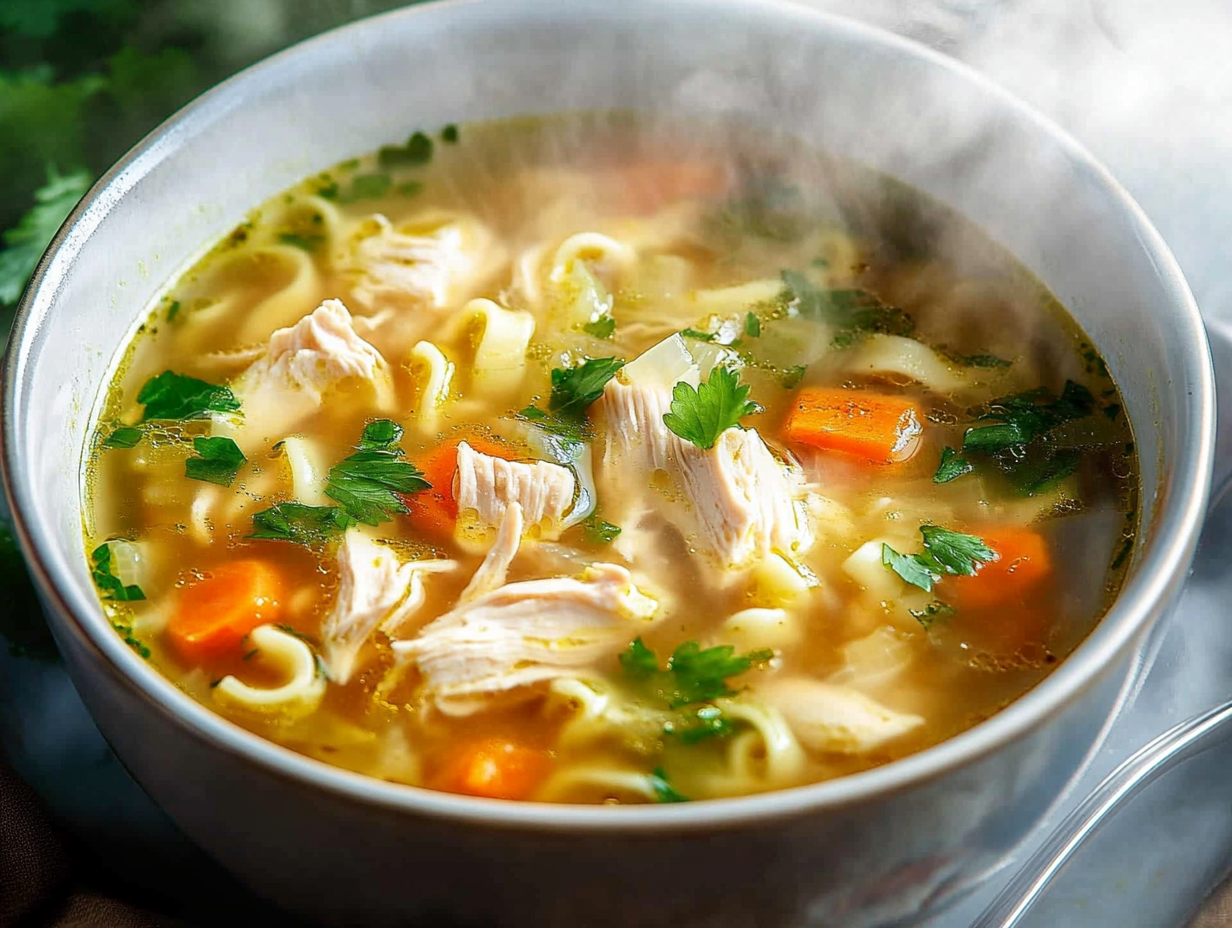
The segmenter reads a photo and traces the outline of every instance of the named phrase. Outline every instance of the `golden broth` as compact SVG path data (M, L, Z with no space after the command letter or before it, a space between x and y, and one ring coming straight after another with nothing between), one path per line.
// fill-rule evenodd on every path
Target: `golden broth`
M1075 324L1031 276L969 224L901 185L790 143L706 126L644 125L625 116L573 116L462 127L454 142L436 135L429 159L422 140L343 164L270 200L169 288L131 343L104 405L88 463L87 552L105 543L120 584L138 584L145 599L123 601L103 582L103 604L122 635L190 695L258 734L330 763L399 782L511 798L580 802L702 799L793 786L870 768L937 743L986 718L1033 686L1076 646L1115 596L1136 524L1137 478L1131 431L1112 379ZM418 668L394 647L455 608L493 539L451 531L452 477L407 498L410 512L350 530L382 543L402 561L449 560L452 567L420 573L424 601L398 629L366 634L345 684L318 656L341 586L338 533L309 545L253 538L254 515L282 502L337 506L324 492L328 469L352 455L368 422L397 421L404 459L428 471L450 440L521 460L544 459L542 436L518 411L550 405L552 371L602 357L632 360L679 331L696 364L732 364L762 410L742 420L766 441L797 494L795 514L813 543L792 556L759 558L736 569L717 563L678 515L695 503L670 471L647 472L632 501L612 494L638 473L608 462L610 422L592 406L581 437L593 450L598 515L558 533L530 529L508 569L507 583L578 576L593 561L624 566L657 611L591 660L549 679L490 693L463 713L441 711ZM221 679L270 693L286 682L290 658L244 637L227 648L173 645L187 604L233 561L254 561L273 579L257 603L306 643L316 659L310 708L267 707L220 697ZM273 331L294 326L329 298L343 301L358 335L385 360L382 390L354 376L329 385L318 403L243 390ZM828 387L916 406L921 432L911 459L893 465L791 439L787 424L800 398ZM1068 379L1090 390L1086 409L997 458L970 452L976 471L935 483L943 448L959 449L994 399L1046 387L1053 403ZM971 564L975 578L943 576L926 592L883 563L882 543L905 556L921 552L920 525L937 525L1003 546L1005 558ZM258 396L233 415L143 422L142 386L165 370ZM687 641L755 656L687 706L670 706L667 655ZM229 487L185 476L194 437L234 437L248 457ZM495 341L500 316L476 310L475 298L491 299L512 327L533 324L533 336L512 355ZM661 676L646 680L620 660L636 637L655 653ZM556 249L583 232L601 233L621 247L592 242L563 260ZM228 592L196 604L204 625L226 618ZM631 519L612 542L598 536L599 520ZM363 261L391 241L404 249L391 259ZM833 305L857 290L855 316ZM802 680L809 699L775 684Z

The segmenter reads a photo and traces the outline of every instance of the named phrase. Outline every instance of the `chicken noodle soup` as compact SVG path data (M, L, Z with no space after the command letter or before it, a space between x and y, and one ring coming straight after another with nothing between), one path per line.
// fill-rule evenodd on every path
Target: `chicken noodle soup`
M937 743L988 717L1033 686L1078 644L1117 593L1137 525L1134 439L1115 384L1083 333L1032 277L967 223L898 183L767 134L607 114L436 129L338 166L267 202L170 287L131 340L100 413L88 461L87 551L105 611L123 639L191 696L250 730L317 759L390 780L476 796L556 802L652 803L725 797L804 784L872 768Z

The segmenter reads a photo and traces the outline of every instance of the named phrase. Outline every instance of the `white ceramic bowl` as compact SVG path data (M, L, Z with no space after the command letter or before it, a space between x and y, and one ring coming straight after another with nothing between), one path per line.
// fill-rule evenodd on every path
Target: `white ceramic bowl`
M1173 259L1136 206L1104 170L1059 130L970 71L903 39L792 6L748 0L491 1L436 3L366 20L297 46L225 83L166 123L103 178L59 233L26 295L6 358L3 441L5 485L19 534L74 681L114 750L149 793L195 841L257 891L314 919L348 925L440 924L444 916L484 925L688 926L871 925L908 922L936 911L996 867L1053 803L1098 742L1143 664L1147 635L1173 603L1191 558L1207 500L1214 433L1213 377L1200 316ZM731 117L788 128L807 141L901 178L972 218L1046 283L1090 334L1121 386L1141 451L1144 520L1130 578L1103 623L1045 682L1001 713L944 744L884 767L836 781L746 798L672 806L560 807L472 799L381 782L318 763L248 734L187 697L125 646L103 617L86 565L81 532L83 446L117 353L160 288L248 210L307 175L425 126L522 114L616 107Z

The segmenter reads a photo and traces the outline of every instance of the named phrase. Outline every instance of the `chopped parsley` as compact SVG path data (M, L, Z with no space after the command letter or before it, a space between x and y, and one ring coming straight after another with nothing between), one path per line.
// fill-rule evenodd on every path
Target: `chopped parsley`
M860 289L824 289L815 285L800 273L785 269L781 274L798 316L829 325L837 329L834 341L835 347L848 347L862 334L873 333L901 336L911 336L916 325L911 316L903 310L885 303L870 292Z
M173 300L168 306L166 314L166 321L170 323L175 321L182 309L182 303L178 300Z
M934 600L926 605L923 609L908 609L909 613L915 618L926 631L930 629L933 623L939 619L944 619L953 616L957 611L953 606L938 600Z
M391 168L426 164L432 160L434 146L432 139L426 134L421 131L415 131L404 145L389 145L381 147L378 152L378 161L382 168Z
M144 434L140 428L125 426L114 428L103 440L102 447L110 449L130 449L139 444Z
M999 556L977 536L955 532L933 525L925 524L920 526L924 550L915 554L901 554L883 542L882 549L882 563L896 573L906 582L931 593L935 583L947 575L972 575L985 563L997 560Z
M93 580L104 597L115 601L128 602L145 600L146 596L139 585L133 584L125 585L113 572L112 558L110 543L102 543L91 554Z
M691 327L687 327L679 332L682 337L707 342L714 342L718 337L718 333L707 332L697 329Z
M620 534L622 529L618 525L598 519L597 515L593 514L583 522L583 533L585 540L589 543L597 545L612 543Z
M782 384L785 389L793 389L799 384L807 370L807 365L794 365L783 369L781 372L782 378Z
M988 404L988 411L980 415L977 421L987 421L995 424L971 427L964 436L962 451L974 450L989 453L1005 451L1026 445L1064 423L1091 415L1096 401L1087 387L1068 379L1059 398L1043 387L993 400Z
M944 484L964 475L970 473L974 470L974 464L955 449L947 446L942 449L940 465L933 476L933 483L938 484Z
M371 422L365 428L356 451L330 469L325 494L338 502L345 513L356 521L375 526L391 519L398 514L409 510L399 494L410 494L432 487L414 465L404 460L404 452L398 443L403 435L402 428L390 420L383 419Z
M292 502L277 504L253 515L253 531L248 537L252 539L279 540L309 546L326 542L355 524L355 520L342 509L334 506L313 506Z
M126 624L113 622L113 627L120 635L123 641L135 651L144 659L148 660L151 655L150 649L139 639L135 635L131 626Z
M183 420L207 417L212 413L232 413L240 411L240 403L228 386L213 384L168 370L149 379L138 393L137 402L144 405L143 421L160 420Z
M615 319L610 315L605 314L594 320L585 324L583 330L594 337L600 339L609 339L613 336L616 326Z
M660 669L656 655L638 637L618 656L626 675L634 680L648 684L673 709L736 694L728 684L728 678L743 674L757 664L768 661L774 656L771 649L760 649L736 656L733 646L723 645L702 649L697 641L688 641L678 646L667 661L666 669Z
M675 790L668 780L666 773L662 767L657 767L648 778L651 787L655 794L657 803L674 803L691 801Z
M981 464L988 464L999 470L1021 494L1030 496L1049 489L1077 470L1083 451L1077 448L1058 448L1046 440L1049 433L1063 424L1092 415L1098 404L1089 389L1069 379L1059 396L1042 387L992 400L976 420L977 424L966 430L960 450L943 448L940 464L933 478L935 483L944 483L972 472Z
M616 358L587 359L580 365L569 369L555 368L551 374L551 391L548 407L550 412L562 417L582 417L589 406L601 396L606 385L624 365L624 360Z
M756 313L750 311L746 315L744 323L744 331L747 337L759 337L761 333L761 323L760 319Z
M750 386L740 384L739 374L719 365L711 371L707 381L694 388L685 382L677 382L673 389L670 411L663 416L663 423L676 435L704 450L712 448L724 431L739 424L741 418L761 411L761 407L748 399Z
M442 129L440 133L440 137L442 141L448 144L456 144L459 139L459 131L456 124L447 124Z
M213 483L228 488L234 480L240 468L246 461L246 457L232 439L224 437L195 437L194 442L195 456L191 456L185 460L185 474L187 478Z

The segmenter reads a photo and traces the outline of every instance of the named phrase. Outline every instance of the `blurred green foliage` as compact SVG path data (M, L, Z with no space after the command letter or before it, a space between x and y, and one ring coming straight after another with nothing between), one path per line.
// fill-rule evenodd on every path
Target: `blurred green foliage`
M145 134L199 93L246 65L300 39L365 15L402 5L398 0L0 0L0 225L0 346L5 341L15 303L44 248L87 186Z

